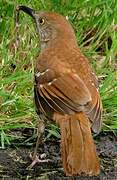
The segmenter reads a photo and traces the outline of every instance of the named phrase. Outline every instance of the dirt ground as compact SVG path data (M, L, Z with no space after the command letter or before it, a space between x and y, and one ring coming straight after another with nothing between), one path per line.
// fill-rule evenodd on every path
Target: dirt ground
M85 177L81 176L73 177L67 177L64 175L61 161L60 156L60 141L53 139L54 140L44 142L38 149L38 153L45 153L47 159L50 159L50 161L37 164L31 169L26 168L31 164L31 160L29 157L30 152L33 152L34 148L34 145L33 147L28 145L21 145L18 147L15 146L16 142L15 142L9 147L3 150L0 150L0 179L7 180L13 180L17 179L32 180L32 179L37 180L117 180L117 137L115 134L111 133L102 133L97 137L95 138L96 142L97 148L98 153L101 160L101 172L99 176L95 177Z

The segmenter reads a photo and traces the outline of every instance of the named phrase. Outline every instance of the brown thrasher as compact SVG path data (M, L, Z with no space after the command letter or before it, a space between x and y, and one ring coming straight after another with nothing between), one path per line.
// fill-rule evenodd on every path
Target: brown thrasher
M99 159L96 153L96 149L92 138L91 129L96 133L98 133L100 129L101 125L101 103L100 96L98 90L98 84L97 79L91 68L87 59L82 53L78 47L74 31L72 27L68 21L62 15L52 12L37 12L27 7L23 6L19 6L18 9L23 11L32 16L36 24L38 33L40 37L41 48L41 52L36 61L35 72L35 83L34 87L35 103L39 114L44 114L47 118L55 120L59 124L61 132L62 156L64 170L67 175L76 175L81 174L93 176L94 175L98 175L100 171Z

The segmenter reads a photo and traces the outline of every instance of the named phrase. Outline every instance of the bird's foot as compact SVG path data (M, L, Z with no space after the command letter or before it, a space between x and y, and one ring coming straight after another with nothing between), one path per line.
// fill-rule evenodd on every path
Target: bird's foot
M34 168L32 167L36 165L35 164L39 163L50 162L52 161L49 159L43 159L46 158L46 154L44 153L40 155L40 159L37 155L33 156L32 155L31 153L29 156L31 158L32 162L27 168L28 170Z

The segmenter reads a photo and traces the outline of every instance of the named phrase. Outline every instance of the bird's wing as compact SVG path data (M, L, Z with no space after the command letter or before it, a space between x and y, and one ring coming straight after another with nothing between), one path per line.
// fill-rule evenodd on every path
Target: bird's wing
M88 88L78 75L74 73L70 73L64 74L56 78L56 77L52 71L46 71L46 73L41 73L35 81L36 83L34 91L35 97L35 102L37 109L38 112L39 110L42 114L43 113L49 117L52 117L53 111L58 112L62 114L73 114L76 112L85 112L88 116L92 123L92 127L93 131L97 133L99 131L101 124L101 105L99 95L97 91L95 85L93 92L89 92Z
M94 90L92 95L92 99L91 103L88 104L87 109L87 114L89 118L92 123L92 128L93 132L97 133L97 135L100 131L102 123L101 116L102 118L102 105L99 93L97 92L97 88L94 87Z
M37 92L36 92L38 97L40 106L42 106L42 111L46 111L44 105L45 107L44 102L51 108L55 111L64 114L72 114L75 112L84 111L84 107L87 103L91 101L91 96L88 89L83 82L79 77L77 74L69 73L71 74L64 74L64 75L47 83L42 84L38 83L39 81L36 82ZM42 101L40 100L43 99Z

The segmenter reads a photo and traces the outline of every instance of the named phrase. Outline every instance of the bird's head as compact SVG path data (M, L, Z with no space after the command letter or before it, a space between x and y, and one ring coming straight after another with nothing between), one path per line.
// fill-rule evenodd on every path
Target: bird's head
M53 12L48 12L42 11L38 12L28 7L24 6L19 6L18 5L17 10L21 10L30 15L34 20L36 24L37 30L40 38L41 44L42 47L46 47L47 45L52 43L53 42L57 40L64 40L68 39L70 44L70 41L74 42L76 45L76 40L73 28L72 27L68 21L67 21L65 17L57 13Z

